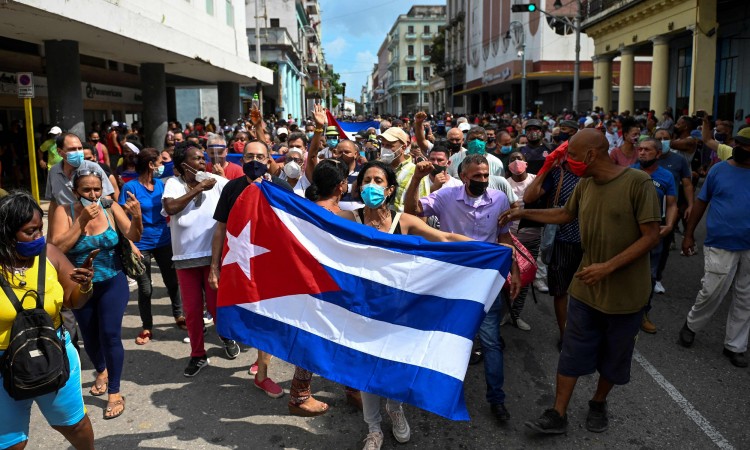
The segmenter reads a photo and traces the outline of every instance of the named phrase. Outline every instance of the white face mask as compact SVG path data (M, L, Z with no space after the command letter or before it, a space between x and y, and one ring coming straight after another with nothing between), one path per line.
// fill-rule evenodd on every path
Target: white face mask
M203 181L207 180L211 178L206 172L202 171L197 171L195 174L195 181L199 183Z
M301 173L301 168L299 164L294 161L285 164L283 169L285 174L290 178L294 179L298 179Z
M395 160L398 154L391 149L384 147L381 149L381 153L380 160L385 163L389 164Z

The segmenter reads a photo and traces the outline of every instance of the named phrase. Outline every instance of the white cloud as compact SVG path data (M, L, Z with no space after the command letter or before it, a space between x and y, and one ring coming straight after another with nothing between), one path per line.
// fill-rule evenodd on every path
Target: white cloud
M340 36L334 40L323 45L325 51L328 58L336 58L343 55L345 50L349 45L345 38Z

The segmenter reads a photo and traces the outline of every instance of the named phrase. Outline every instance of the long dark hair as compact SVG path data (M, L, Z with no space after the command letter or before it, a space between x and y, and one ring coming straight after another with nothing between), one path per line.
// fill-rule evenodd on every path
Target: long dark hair
M389 187L392 186L397 187L397 177L392 167L378 160L373 160L364 164L359 173L357 179L357 185L361 190L363 181L366 171L374 167L381 169L385 173L387 182ZM395 198L396 190L398 189L394 189L394 192L386 199L386 203L390 203Z
M143 148L137 155L135 168L137 173L141 175L145 174L149 169L149 163L155 163L160 155L160 153L154 148Z
M314 202L331 197L335 188L343 181L347 179L348 173L348 167L343 163L335 159L325 159L316 166L313 172L311 185L305 190L305 197Z
M13 277L14 269L20 265L15 248L17 243L16 234L21 228L24 225L31 221L37 212L43 218L43 212L30 193L23 191L15 191L0 199L0 268L7 274Z

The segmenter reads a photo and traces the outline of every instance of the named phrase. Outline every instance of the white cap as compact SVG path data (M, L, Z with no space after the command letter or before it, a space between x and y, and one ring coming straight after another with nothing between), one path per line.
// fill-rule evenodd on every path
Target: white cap
M127 142L124 143L128 146L130 150L136 154L139 154L140 151L137 146L130 142L125 141Z
M62 132L61 128L57 126L53 126L55 127L52 127L48 133L48 134L52 134L57 135L61 134Z
M584 122L584 127L589 127L589 126L594 124L594 119L590 117L587 117Z
M120 126L119 122L115 121L114 120L111 124L111 127L118 127Z
M287 128L283 127L279 127L276 132L277 136L283 134L289 135Z
M459 130L463 132L468 131L472 128L471 127L470 124L464 122L458 125Z

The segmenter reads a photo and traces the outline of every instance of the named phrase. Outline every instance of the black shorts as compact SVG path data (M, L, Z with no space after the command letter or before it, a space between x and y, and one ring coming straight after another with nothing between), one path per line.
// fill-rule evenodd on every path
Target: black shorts
M566 295L570 284L581 262L583 255L583 251L580 243L570 243L555 240L551 260L548 266L548 279L549 295L554 296L559 296Z
M558 364L558 373L564 376L577 377L591 374L598 371L603 378L617 385L629 383L632 357L643 315L643 310L629 314L606 314L587 305L571 296L568 305L567 323Z

